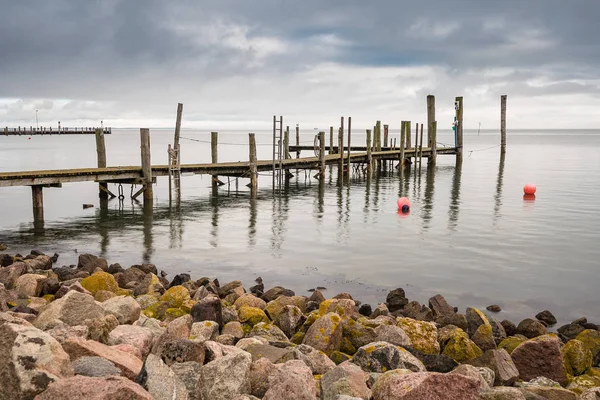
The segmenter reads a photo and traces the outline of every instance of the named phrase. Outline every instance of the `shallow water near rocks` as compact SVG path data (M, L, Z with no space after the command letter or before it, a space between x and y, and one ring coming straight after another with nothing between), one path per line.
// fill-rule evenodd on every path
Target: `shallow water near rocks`
M0 188L0 240L14 253L34 249L60 254L58 265L75 264L79 253L90 252L126 266L144 261L153 263L173 276L188 271L193 277L216 276L222 282L240 278L248 288L257 276L263 277L266 286L283 285L303 294L318 286L327 287L327 297L345 291L362 301L373 304L384 300L388 290L403 286L409 298L423 302L439 292L453 305L484 307L498 303L503 311L495 316L517 321L549 308L561 323L583 316L600 324L600 293L596 288L600 273L600 133L593 131L509 131L507 154L501 163L498 133L493 131L465 132L465 161L457 167L453 156L440 156L436 167L428 167L425 160L421 172L413 168L400 177L396 169L368 178L354 173L349 184L338 185L336 168L328 168L324 185L300 170L283 190L272 191L270 176L260 175L258 199L250 199L247 179L232 179L212 196L209 176L183 176L181 203L169 205L167 178L158 178L153 213L144 212L142 205L129 199L130 187L124 185L125 201L112 200L101 210L95 183L74 183L44 190L45 224L33 224L29 187ZM95 167L95 138L87 136L0 137L0 171ZM113 130L114 134L106 137L108 166L139 165L139 130ZM202 141L182 140L182 163L210 162L210 132L185 130L181 136ZM247 133L220 132L219 161L235 161L248 159ZM167 164L166 148L173 136L170 130L151 130L153 164ZM271 158L270 132L257 132L259 158ZM409 215L397 214L397 197L406 195L413 204ZM536 200L522 198L525 183L537 184ZM440 143L453 143L451 130L439 134ZM313 144L314 131L301 133L301 142ZM365 143L364 135L353 134L352 144ZM94 204L94 208L82 209L84 203Z

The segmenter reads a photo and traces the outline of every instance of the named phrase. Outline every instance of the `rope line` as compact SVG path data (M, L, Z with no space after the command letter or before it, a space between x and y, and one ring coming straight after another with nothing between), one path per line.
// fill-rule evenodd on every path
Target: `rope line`
M486 148L474 150L469 151L469 158L473 152L483 151L493 149L501 146L501 144L500 144Z

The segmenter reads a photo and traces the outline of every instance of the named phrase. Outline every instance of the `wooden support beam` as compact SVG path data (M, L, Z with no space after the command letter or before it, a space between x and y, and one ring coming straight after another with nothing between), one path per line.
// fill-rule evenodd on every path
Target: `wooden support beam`
M257 187L258 172L257 167L257 161L256 148L255 133L249 133L249 161L250 169L249 173L250 175L250 183L251 195L253 198L256 197Z
M183 104L182 103L178 103L176 119L176 123L174 137L174 142L173 147L175 150L179 149L180 133L183 108ZM180 164L180 156L178 152L177 153L178 158L176 164Z
M318 176L319 179L324 180L325 178L325 148L326 150L325 143L325 132L319 132L319 168L320 168Z
M347 154L347 172L348 184L350 184L351 170L351 164L350 160L351 156L351 117L348 117L348 142L347 149L348 147Z
M106 153L106 148L105 143L104 134L103 130L99 128L95 130L96 145L97 155L97 164L98 168L107 168ZM99 182L99 197L103 199L108 198L108 188L107 183L103 182Z
M437 159L437 121L432 121L431 126L432 127L431 132L431 155L429 159L429 163L433 165L436 163Z
M299 127L297 124L296 129L296 146L299 146L300 144L300 140ZM300 151L299 149L296 153L296 158L299 158L300 156Z
M456 115L457 122L456 131L456 142L457 152L456 157L457 161L462 161L463 157L463 97L456 97L455 101Z
M436 122L435 111L435 95L428 95L427 98L427 143L426 147L432 147L432 125L435 120Z
M419 149L418 153L419 157L419 171L421 171L422 162L423 150L423 124L421 124L420 127L420 134Z
M211 132L211 162L214 164L218 163L218 132ZM218 175L212 175L212 179L211 179L213 195L216 194L219 182Z
M401 126L400 145L399 168L402 169L404 165L405 153L405 148L406 138L410 136L410 121L403 121L401 122Z
M287 126L285 131L284 133L283 152L283 158L286 159L291 158L289 154L289 126Z
M343 140L344 132L344 117L341 117L341 122L339 130L338 143L339 154L338 175L338 179L340 182L340 184L343 183L344 155L344 138Z
M34 222L39 222L44 220L43 192L43 186L31 186L32 194L32 202L33 210Z
M366 137L367 157L367 173L370 174L372 173L372 156L371 135L371 130L367 129L366 132Z
M141 150L141 156L142 174L144 181L144 204L151 205L153 201L152 174L151 156L150 147L150 132L148 128L140 128Z
M501 153L503 156L506 152L506 117L507 99L507 95L501 95Z
M331 126L330 129L330 141L329 154L333 154L334 143L332 142L334 141L333 126Z

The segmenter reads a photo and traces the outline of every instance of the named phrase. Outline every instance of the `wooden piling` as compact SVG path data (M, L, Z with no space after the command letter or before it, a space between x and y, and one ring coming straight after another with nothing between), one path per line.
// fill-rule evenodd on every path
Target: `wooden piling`
M34 222L43 222L44 218L43 195L43 187L40 185L31 186L32 194L32 200L33 210Z
M420 127L420 132L419 151L419 171L421 168L422 163L423 147L423 124L421 124Z
M211 132L211 161L213 164L217 164L218 160L218 132ZM211 178L213 194L217 191L218 186L219 182L218 175L212 175L212 180Z
M299 146L300 144L300 140L299 127L297 124L296 129L296 146ZM297 151L296 154L297 157L295 158L300 158L300 151Z
M338 177L340 182L343 182L344 157L344 138L343 140L344 132L344 117L341 117L341 122L339 130L338 145L339 143L339 154Z
M457 152L456 157L457 161L462 161L463 157L463 97L456 97L455 101L456 115L457 120L456 133L456 140Z
M371 136L371 130L367 129L366 132L366 137L367 157L367 173L370 174L372 173L372 157Z
M150 143L150 132L148 128L140 128L141 150L141 157L142 173L144 184L144 205L151 205L153 201L153 190L152 186L153 180L151 160Z
M427 139L427 143L426 147L432 147L432 122L436 121L435 112L435 95L428 95L427 98Z
M323 132L319 132L319 161L320 167L319 176L318 174L319 179L324 180L325 178L325 148L326 150L325 141L325 132L321 131ZM349 128L350 126L350 119L349 121Z
M388 148L389 132L389 125L385 124L384 127L384 147Z
M284 133L283 154L283 158L286 159L290 158L289 155L289 125L288 127L287 125L286 130Z
M106 149L105 144L104 133L102 129L96 129L95 134L96 142L97 158L97 162L98 168L107 168L106 153ZM102 199L108 199L108 184L105 182L99 182L99 197Z
M256 197L258 175L257 164L256 146L255 135L254 133L249 133L249 148L250 182L251 196Z
M347 171L348 183L350 182L351 172L351 121L351 117L348 117L348 143L347 148L348 146L347 155Z
M333 154L334 153L333 149L334 145L333 140L334 142L333 126L331 126L330 129L330 143L329 154Z
M402 121L401 124L400 145L400 151L399 162L400 160L399 168L402 169L404 165L405 153L405 149L406 137L410 136L410 132L409 128L407 133L407 125L410 129L410 122L408 121Z
M174 137L174 141L173 148L177 150L179 147L180 136L181 124L182 117L183 105L182 103L178 103L177 111L176 122ZM177 153L177 157L178 157L176 164L180 164L180 158L179 153Z
M507 99L507 95L501 95L501 153L503 156L506 152L506 115Z
M431 126L432 127L431 134L431 158L430 156L429 161L431 164L435 164L437 160L437 121L432 121Z

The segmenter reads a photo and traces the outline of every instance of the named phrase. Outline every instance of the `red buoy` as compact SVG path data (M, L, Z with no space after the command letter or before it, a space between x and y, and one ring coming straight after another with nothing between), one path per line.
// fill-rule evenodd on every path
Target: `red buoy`
M400 197L397 202L398 210L404 213L406 213L410 211L410 201L405 197Z
M534 195L536 192L536 186L532 184L526 184L523 189L525 194L528 195Z

